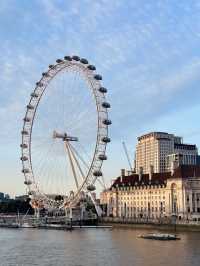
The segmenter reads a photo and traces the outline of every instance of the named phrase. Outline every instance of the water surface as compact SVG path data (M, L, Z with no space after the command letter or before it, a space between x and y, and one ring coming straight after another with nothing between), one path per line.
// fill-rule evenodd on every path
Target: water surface
M136 229L78 229L71 232L65 231L61 231L29 229L4 229L0 228L0 266L23 266L27 265L62 266L127 266L158 266L162 265L179 266L200 266L200 233L194 232L180 233L181 240L177 241L160 241L140 239L138 235L149 232L144 230Z

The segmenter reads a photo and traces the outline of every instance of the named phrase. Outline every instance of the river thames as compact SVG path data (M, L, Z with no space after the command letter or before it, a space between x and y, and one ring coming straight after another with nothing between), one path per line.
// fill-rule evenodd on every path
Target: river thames
M0 266L23 266L27 265L62 266L101 266L132 266L156 266L160 265L181 266L200 266L200 233L196 232L178 233L182 240L174 241L160 241L140 239L138 235L149 232L144 230L136 229L79 229L72 231L61 231L29 229L0 229Z

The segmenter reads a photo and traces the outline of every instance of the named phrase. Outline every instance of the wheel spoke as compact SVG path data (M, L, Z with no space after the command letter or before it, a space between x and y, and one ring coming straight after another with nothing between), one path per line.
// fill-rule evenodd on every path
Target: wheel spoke
M35 91L31 93L31 98L27 106L27 110L24 121L22 133L22 161L23 171L26 179L35 183L28 186L29 192L33 192L33 199L42 201L45 206L56 206L60 203L55 202L55 195L62 194L65 198L71 189L74 193L74 197L70 199L70 206L75 206L78 202L82 191L88 193L88 187L94 184L101 172L102 163L105 158L106 145L109 141L107 128L110 123L108 119L107 110L110 106L106 102L105 97L106 89L102 87L100 82L101 76L94 73L95 67L88 64L87 60L80 60L75 56L72 60L57 60L57 64L50 66L48 71L43 76L40 81L36 83ZM62 201L60 208L65 208ZM98 178L100 184L105 183Z

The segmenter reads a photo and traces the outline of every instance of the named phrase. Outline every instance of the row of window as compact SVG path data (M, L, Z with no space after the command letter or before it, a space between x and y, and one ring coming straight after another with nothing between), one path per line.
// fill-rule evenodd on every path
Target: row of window
M158 190L160 191L143 190L139 191L133 191L129 192L129 191L126 193L122 193L124 194L120 196L133 195L141 195L152 194L150 195L154 194L156 195L157 194L165 194L165 190L162 191Z
M199 207L197 208L193 207L191 211L190 207L188 207L188 213L192 212L195 213L195 212L200 213L200 208Z
M144 200L142 199L147 200L145 199L151 200L156 199L154 200L161 199L159 200L164 199L165 199L165 196L155 196L151 195L153 196L147 196L149 197L144 196L143 198L143 196L139 197L140 196L135 197L129 196L131 197L126 196L128 197L124 196L122 196L120 197L119 195L119 200L125 200L123 201L130 200L135 200L133 201L138 200Z
M142 202L137 201L133 202L134 201L130 202L120 202L117 204L122 205L124 206L125 204L127 205L131 205L135 206L133 205L137 206L140 205L138 206L142 205L146 205L150 204L150 202L144 201L145 202L141 201ZM165 205L165 204L164 200L163 202L152 201L151 204L152 205Z
M163 208L159 207L160 208L156 207L147 208L145 207L127 207L125 208L121 207L121 213L132 212L152 212L150 211L155 212L165 212L165 207L161 207Z

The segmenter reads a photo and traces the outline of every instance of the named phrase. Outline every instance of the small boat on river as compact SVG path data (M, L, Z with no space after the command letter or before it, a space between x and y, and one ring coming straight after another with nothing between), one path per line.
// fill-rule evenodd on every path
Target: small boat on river
M139 237L145 239L160 240L180 240L180 237L176 236L178 235L173 234L169 234L153 233L149 233L151 234L142 235Z
M11 228L16 229L20 228L20 225L17 223L0 223L0 227L5 228Z

